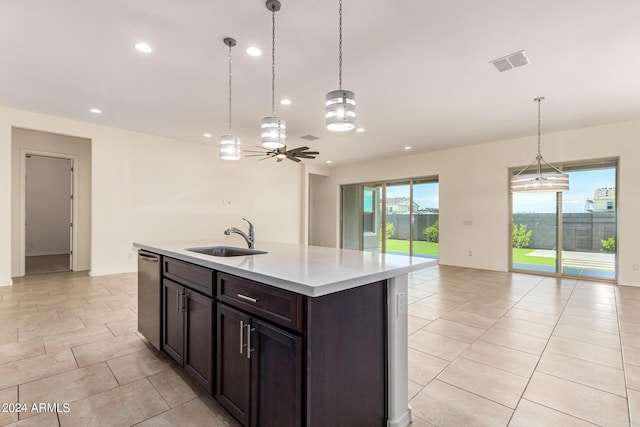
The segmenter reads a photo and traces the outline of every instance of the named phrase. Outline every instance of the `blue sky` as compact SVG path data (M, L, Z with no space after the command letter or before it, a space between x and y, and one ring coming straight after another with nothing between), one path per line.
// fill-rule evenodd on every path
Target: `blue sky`
M606 169L602 170L593 170L569 172L570 190L563 193L563 213L574 213L585 212L585 199L593 197L594 191L599 188L615 188L615 169ZM513 194L513 212L516 213L522 212L555 213L555 193L533 193L531 194Z
M438 190L439 186L437 182L431 183L418 184L414 184L413 192L414 200L418 204L420 209L428 207L431 208L439 208L439 197ZM404 185L399 185L387 184L387 197L409 197L410 193L408 184Z

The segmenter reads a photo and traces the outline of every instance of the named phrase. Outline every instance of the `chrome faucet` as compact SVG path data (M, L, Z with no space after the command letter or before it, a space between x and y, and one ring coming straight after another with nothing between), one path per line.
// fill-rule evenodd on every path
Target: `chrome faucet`
M248 245L248 249L254 249L255 245L255 229L252 223L245 218L241 218L249 224L249 236L242 231L234 227L229 228L224 231L224 234L227 235L234 233L238 234L243 237Z

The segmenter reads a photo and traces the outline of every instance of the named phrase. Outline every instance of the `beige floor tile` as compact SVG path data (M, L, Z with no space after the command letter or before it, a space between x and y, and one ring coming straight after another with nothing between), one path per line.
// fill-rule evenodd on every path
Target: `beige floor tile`
M42 337L62 334L68 332L80 330L86 327L78 317L72 317L66 319L44 323L41 324L37 327L32 329L23 328L19 328L18 336L20 341L29 340L38 337Z
M532 374L539 360L539 356L483 341L477 341L462 353L461 357L478 362L518 375L528 377Z
M563 309L563 304L553 305L546 305L540 304L536 302L530 302L522 301L517 303L514 307L515 308L532 311L534 312L556 316L560 315Z
M86 366L95 363L112 359L139 351L146 350L147 348L143 341L135 334L129 334L116 337L110 337L103 340L75 347L72 350L80 367Z
M448 311L416 303L409 305L408 310L409 315L424 319L430 320L434 320L438 318L442 315Z
M181 375L171 368L148 377L149 380L167 403L172 408L176 407L183 404L188 401L193 399L206 393L204 389L197 384L195 380L184 373Z
M209 394L205 394L199 398L209 409L211 411L219 417L227 426L232 427L241 427L239 423Z
M423 385L417 383L410 380L409 379L408 386L408 399L410 400L418 394L424 387Z
M113 337L113 335L105 325L97 325L60 334L44 337L44 343L47 353L55 352L102 340Z
M587 308L575 307L570 307L565 310L564 314L568 314L576 316L594 319L598 319L606 321L615 322L617 321L617 315L614 313L597 311L591 310Z
M547 342L547 340L505 329L494 327L493 327L486 331L479 339L483 341L511 348L517 350L537 355L541 354Z
M626 391L624 371L623 370L551 352L545 352L541 358L536 371L555 376L615 394L626 398Z
M507 317L501 317L493 326L506 329L528 335L531 335L539 338L548 339L553 330L553 326L538 323L525 320Z
M408 334L410 335L419 330L431 322L430 320L425 319L409 315L408 318Z
M154 417L148 419L142 423L138 424L139 427L173 427L177 426L186 427L199 427L203 426L220 427L226 427L226 424L218 417L199 399L196 398L182 405Z
M567 338L574 340L593 344L617 350L621 350L620 341L620 337L617 333L613 334L599 331L564 325L557 325L552 334L556 336ZM624 341L624 335L623 337L623 343Z
M622 342L622 344L626 347L631 347L640 349L640 334L635 334L626 332L622 332L620 335Z
M545 351L557 353L576 358L601 364L622 370L622 355L620 351L592 344L556 336L552 336L549 341Z
M85 308L80 308L62 311L58 313L61 320L72 317L78 317L85 316L83 317L94 315L101 312L110 312L114 311L105 303L97 303L95 304L91 304Z
M623 351L625 363L628 364L634 365L640 367L640 349L623 345Z
M0 389L33 381L42 378L75 369L77 366L71 350L64 350L58 353L50 353L26 359L16 361L0 365Z
M504 315L509 309L505 308L500 308L488 306L484 304L478 303L472 301L472 302L467 303L460 306L456 309L458 310L476 314L486 317L497 319Z
M5 405L15 404L19 402L18 397L18 388L15 386L0 390L0 405L3 405L0 408L0 425L4 425L12 423L18 421L18 409L22 409L19 406L18 408L9 406L5 407Z
M517 308L513 308L506 313L505 312L505 317L514 318L522 320L529 321L546 325L554 326L558 322L559 316L557 315L553 315L527 310Z
M513 411L504 406L435 379L427 386L410 402L414 416L436 426L461 427L506 426Z
M57 404L69 403L118 387L118 384L106 363L98 363L85 368L81 368L35 381L19 386L20 397L21 402L25 402L30 406L36 403L46 403Z
M426 326L422 328L422 330L434 333L440 335L456 339L457 340L469 343L473 343L477 338L485 332L485 329L479 328L448 320L441 319L437 319Z
M479 328L486 329L493 325L496 321L496 319L465 311L454 310L447 313L442 316L441 319L449 320L452 321Z
M622 321L620 321L619 324L620 332L622 332L640 335L640 323L634 323Z
M409 337L409 347L432 355L445 360L452 361L458 356L470 345L467 343L422 330L420 330Z
M596 425L530 401L523 398L519 403L513 416L508 427L594 427Z
M631 420L634 426L636 425L640 425L640 392L629 389L628 392L629 409Z
M426 353L410 348L408 350L408 378L414 382L423 386L427 384L449 365L449 362Z
M166 403L147 379L141 379L134 382L100 393L73 403L68 413L59 413L60 425L65 427L109 425L114 426L130 426L170 409Z
M627 386L630 389L640 392L640 367L626 363L624 368Z
M6 427L17 427L21 426L28 427L46 427L59 426L57 413L53 412L42 412L37 415L32 416L25 419L12 424L7 425Z
M435 427L434 425L427 422L415 416L412 416L412 421L410 426L413 427Z
M595 318L588 318L571 315L564 313L558 322L558 326L568 326L594 330L613 334L617 334L619 333L617 321L611 321ZM638 325L638 331L640 331L640 325Z
M162 353L155 353L150 350L147 349L116 358L107 361L108 364L116 378L119 384L126 384L137 380L166 370L171 368L170 362L168 357Z
M442 372L437 377L438 380L460 388L508 407L515 408L527 384L528 378L509 373L487 365L463 358L459 358L453 362Z
M436 297L427 296L427 297L421 299L419 303L421 305L429 306L438 309L450 311L455 309L462 304L457 301L448 300L440 298L436 296ZM424 291L431 295L432 293L428 291ZM409 293L411 296L411 289Z
M0 345L9 344L18 342L18 328L13 326L0 325Z
M123 320L137 320L136 314L128 308L123 308L123 309L107 311L101 311L93 313L79 315L84 324L88 326L95 325L104 324L116 321Z
M55 311L54 311L40 313L36 312L31 313L9 314L5 315L8 317L2 318L5 316L0 315L0 323L5 327L11 327L29 329L34 329L51 322L56 322L60 319L59 314Z
M21 342L0 345L0 364L6 363L18 360L36 356L44 354L45 352L42 338L32 338L32 339Z
M627 409L627 402L625 398L573 382L538 372L535 372L525 393L524 397L529 400L567 414L600 425L613 426L629 426L629 420Z

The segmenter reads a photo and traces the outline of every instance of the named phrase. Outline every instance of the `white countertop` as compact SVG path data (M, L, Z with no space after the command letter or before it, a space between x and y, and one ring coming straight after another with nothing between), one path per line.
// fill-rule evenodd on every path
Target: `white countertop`
M229 246L229 242L222 240L202 240L200 241L178 241L168 242L134 243L135 247L220 271L250 279L276 287L309 296L316 297L395 277L436 265L437 261L432 259L408 256L292 244L260 242L255 249L268 252L264 254L233 257L216 257L187 251L186 248L214 246Z

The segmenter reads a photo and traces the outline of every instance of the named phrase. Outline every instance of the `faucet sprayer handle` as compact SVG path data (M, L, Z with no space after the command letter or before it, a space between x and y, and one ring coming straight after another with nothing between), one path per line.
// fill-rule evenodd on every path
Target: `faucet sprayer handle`
M248 220L245 218L241 218L249 224L250 229L254 228L253 224Z

